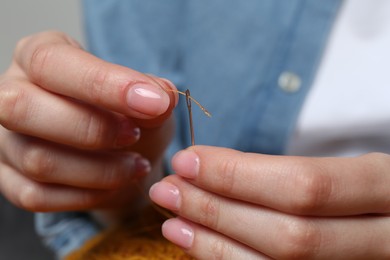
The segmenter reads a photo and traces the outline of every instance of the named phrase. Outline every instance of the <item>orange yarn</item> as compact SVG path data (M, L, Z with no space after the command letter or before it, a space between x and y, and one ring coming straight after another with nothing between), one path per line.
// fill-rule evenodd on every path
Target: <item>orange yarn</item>
M151 260L156 259L180 259L184 260L193 258L188 255L179 247L168 241L161 235L160 228L163 220L161 214L150 208L136 220L131 223L125 223L112 230L104 232L98 235L85 243L83 247L69 255L65 260L139 260L146 259Z

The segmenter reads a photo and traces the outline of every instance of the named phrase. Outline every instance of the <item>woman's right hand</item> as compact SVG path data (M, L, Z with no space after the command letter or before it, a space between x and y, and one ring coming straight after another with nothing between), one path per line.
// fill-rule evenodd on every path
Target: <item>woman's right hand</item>
M139 182L146 187L163 176L160 164L162 155L172 136L173 123L170 116L178 98L173 84L164 79L152 77L130 69L103 61L86 52L71 38L61 32L43 32L20 40L16 47L12 63L9 68L0 78L0 191L12 202L19 207L33 211L57 211L95 209L120 207L126 205L143 195L135 183Z

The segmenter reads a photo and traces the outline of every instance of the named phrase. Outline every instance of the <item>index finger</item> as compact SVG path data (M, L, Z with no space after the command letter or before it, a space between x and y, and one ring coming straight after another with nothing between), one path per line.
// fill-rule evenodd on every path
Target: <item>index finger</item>
M390 192L389 188L390 176L388 170L390 166L390 156L385 154L371 154L354 158L314 158L287 156L276 156L248 153L244 153L230 149L204 146L194 146L175 155L171 162L175 172L200 188L228 197L253 203L289 213L302 215L335 216L353 215L371 213L390 213L390 206L389 202Z
M148 76L134 70L121 66L106 62L86 52L71 42L67 36L61 33L50 32L37 35L21 41L16 49L15 56L17 62L24 70L32 82L49 91L95 105L139 119L150 119L162 115L172 108L176 102L177 96L174 92L175 88L172 84L165 80L156 78L154 80Z

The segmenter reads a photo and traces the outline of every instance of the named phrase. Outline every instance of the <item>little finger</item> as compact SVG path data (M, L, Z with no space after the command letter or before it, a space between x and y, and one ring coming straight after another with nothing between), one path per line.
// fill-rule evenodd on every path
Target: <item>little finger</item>
M4 142L4 158L6 162L17 170L26 177L34 180L38 182L64 185L82 188L95 189L116 189L123 186L129 185L134 179L146 175L150 170L150 166L149 161L134 153L114 152L82 151L30 137L25 137L15 134L11 134Z
M162 227L162 232L165 238L166 238L175 244L181 247L190 255L198 259L233 259L231 260L240 259L254 260L269 259L270 258L247 246L209 229L197 224L191 222L182 218L174 218L166 221Z

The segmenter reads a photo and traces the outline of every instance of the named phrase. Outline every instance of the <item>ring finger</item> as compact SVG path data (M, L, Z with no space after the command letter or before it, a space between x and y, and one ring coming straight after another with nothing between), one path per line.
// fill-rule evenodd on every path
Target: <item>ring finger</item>
M65 185L82 188L95 189L114 189L128 185L137 177L145 175L150 169L149 162L138 154L118 151L114 152L81 151L70 147L66 147L30 137L8 132L7 138L3 139L5 149L3 155L6 163L28 178L32 179L39 182Z
M163 234L167 239L181 247L189 254L197 259L244 259L248 260L253 259L259 260L264 259L269 259L268 257L243 244L229 238L219 233L213 231L205 227L181 218L168 219L163 225L162 230Z
M289 215L253 204L227 198L201 190L177 176L170 176L151 189L150 195L153 201L164 207L174 211L180 216L222 234L259 251L268 256L279 259L284 258L314 259L319 258L328 259L337 258L382 258L390 254L385 245L390 243L390 218L386 216L371 216L328 218L319 218Z

